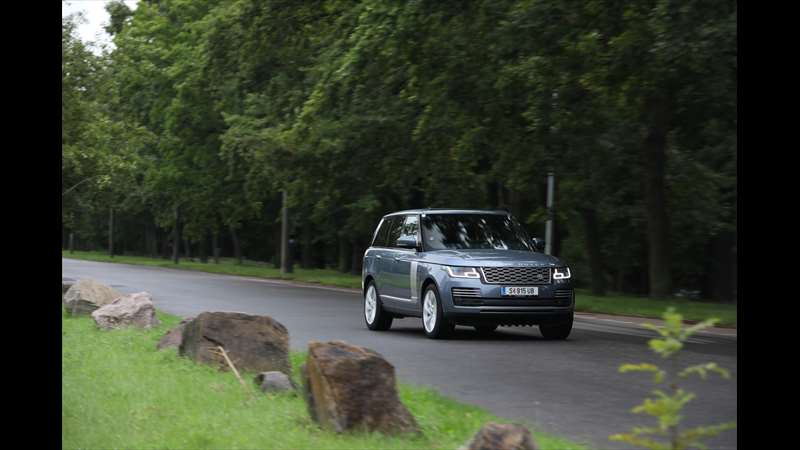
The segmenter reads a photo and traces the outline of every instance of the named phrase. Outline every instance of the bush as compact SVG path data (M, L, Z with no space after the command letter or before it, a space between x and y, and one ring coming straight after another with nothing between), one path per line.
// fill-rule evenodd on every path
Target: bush
M670 308L663 315L665 326L656 326L648 323L642 326L657 332L661 337L649 340L649 347L664 359L669 360L668 369L662 369L652 363L622 364L619 369L620 373L633 372L653 372L655 385L668 385L667 393L660 389L654 389L652 393L654 397L644 399L643 403L633 408L631 412L653 416L658 422L657 426L647 427L635 427L628 433L610 435L609 439L613 441L622 441L653 450L681 450L691 448L706 448L702 441L736 426L736 422L732 422L711 426L702 426L680 431L679 426L682 419L681 412L684 406L696 397L694 393L684 391L679 384L680 380L692 375L700 376L704 381L711 372L716 373L726 379L730 378L729 372L712 362L690 366L678 371L677 357L685 342L690 336L698 331L712 326L719 321L715 317L684 329L682 316ZM657 440L653 437L666 437L668 442Z

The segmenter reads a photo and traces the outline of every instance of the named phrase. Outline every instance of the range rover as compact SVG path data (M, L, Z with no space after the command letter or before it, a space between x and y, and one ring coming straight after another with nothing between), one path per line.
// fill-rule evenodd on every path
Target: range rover
M530 238L514 217L506 211L438 209L421 209L391 213L382 218L364 255L362 276L363 312L366 325L370 330L389 330L394 318L420 317L425 334L430 338L447 338L457 325L473 326L480 333L492 333L498 326L537 325L545 339L566 339L572 330L575 301L570 268L555 257L543 254L543 240Z

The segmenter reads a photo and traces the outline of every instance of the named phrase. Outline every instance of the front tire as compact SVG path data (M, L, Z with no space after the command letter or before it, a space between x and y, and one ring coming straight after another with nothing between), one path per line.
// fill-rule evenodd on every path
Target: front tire
M455 324L446 319L443 313L440 296L435 285L431 284L425 290L423 295L422 310L422 316L423 328L427 337L433 339L443 339L449 337L454 330Z
M364 296L364 306L363 310L366 324L370 330L379 331L384 331L390 328L393 320L393 316L383 308L380 299L377 289L374 282L370 281Z
M540 331L543 337L548 340L565 340L571 332L573 324L573 315L570 315L568 321L555 324L545 324L539 325Z

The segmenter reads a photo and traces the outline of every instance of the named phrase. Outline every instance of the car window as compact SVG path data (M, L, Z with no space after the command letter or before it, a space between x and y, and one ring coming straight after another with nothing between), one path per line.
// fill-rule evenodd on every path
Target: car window
M385 246L388 247L396 247L396 241L400 238L402 230L403 221L406 216L394 216L388 219L392 222L390 222L390 226L388 229L387 238Z
M535 251L527 235L517 222L507 215L483 214L467 214L463 215L449 214L428 214L422 222L425 250L455 249L494 249Z
M391 218L387 218L383 220L372 244L372 246L385 247L387 246L387 236L389 229L391 226Z
M400 235L397 239L410 239L417 240L418 226L418 216L414 215L406 216L400 228ZM391 244L393 245L397 242L395 241Z

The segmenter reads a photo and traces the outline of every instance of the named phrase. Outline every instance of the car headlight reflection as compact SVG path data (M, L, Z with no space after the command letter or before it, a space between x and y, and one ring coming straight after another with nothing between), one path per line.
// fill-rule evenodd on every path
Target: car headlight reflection
M567 267L563 267L561 268L555 268L554 271L553 275L553 279L558 280L568 279L571 278L571 273L569 268Z
M460 278L468 278L479 279L480 275L476 267L456 267L446 266L446 269L451 277Z

